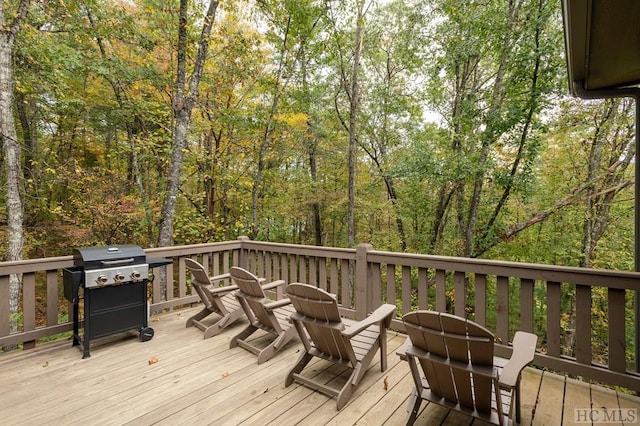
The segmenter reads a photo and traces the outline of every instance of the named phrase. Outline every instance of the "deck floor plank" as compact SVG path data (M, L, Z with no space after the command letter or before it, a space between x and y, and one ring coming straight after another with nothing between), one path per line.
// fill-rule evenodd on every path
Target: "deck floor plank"
M572 378L567 378L565 384L565 389L564 408L562 424L570 426L583 424L585 423L580 423L580 414L576 415L576 410L591 410L591 393L589 384Z
M79 349L66 340L40 344L34 349L0 355L0 417L3 425L152 425L248 424L285 426L298 424L311 425L395 425L404 423L407 406L413 385L408 367L394 352L405 340L404 334L388 333L388 370L381 374L377 356L349 402L340 412L336 411L334 399L296 383L285 389L284 378L299 356L302 345L296 339L265 364L257 365L256 356L240 348L229 349L230 339L247 325L241 320L219 335L204 340L199 329L184 327L188 317L198 312L197 308L179 310L153 317L150 324L155 330L155 337L149 342L139 342L136 335L118 336L93 342L89 359L83 360ZM527 369L522 378L522 424L559 425L573 420L573 410L586 404L595 408L616 408L640 411L640 398L533 369ZM424 402L416 424L436 425L485 424L436 405ZM318 359L304 372L331 380L344 381L349 374L336 375L341 369Z
M606 389L598 386L591 386L591 408L598 410L602 410L602 412L613 413L611 416L607 416L607 423L614 425L623 425L620 408L620 404L616 392L610 389Z
M627 394L617 393L618 401L620 409L621 409L626 421L622 422L626 425L640 424L640 398Z
M535 426L549 426L560 425L562 421L563 406L565 383L565 378L560 376L544 372L542 376L542 380L540 386L539 395L532 424Z
M540 386L542 378L542 371L531 368L527 368L523 371L523 375L521 381L521 420L520 425L523 426L532 424L534 414L539 395Z

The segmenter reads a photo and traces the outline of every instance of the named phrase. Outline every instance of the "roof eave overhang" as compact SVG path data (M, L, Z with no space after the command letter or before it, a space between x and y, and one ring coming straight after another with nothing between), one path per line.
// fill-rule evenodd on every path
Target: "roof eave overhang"
M597 97L628 96L635 93L640 82L640 0L562 0L562 8L569 87L572 94L582 97Z

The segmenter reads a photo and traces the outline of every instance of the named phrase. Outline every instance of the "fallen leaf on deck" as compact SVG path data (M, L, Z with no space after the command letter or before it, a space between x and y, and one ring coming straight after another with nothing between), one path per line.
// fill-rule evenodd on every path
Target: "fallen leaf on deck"
M152 358L148 360L148 364L150 365L154 364L158 362L158 358L157 356L153 356Z
M161 319L157 316L153 318L152 321L153 322L159 322L160 320Z
M222 378L225 378L229 376L229 373L227 372L225 372L221 374Z
M42 366L43 367L48 367L49 364L47 360Z
M383 380L383 387L384 391L387 391L388 389L388 376L385 376Z

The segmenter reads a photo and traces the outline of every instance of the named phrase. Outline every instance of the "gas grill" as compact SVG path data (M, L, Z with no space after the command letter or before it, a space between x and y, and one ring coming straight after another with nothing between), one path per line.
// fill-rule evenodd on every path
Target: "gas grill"
M64 295L73 305L73 346L81 345L84 359L90 356L90 340L131 330L138 330L140 341L149 341L155 332L148 325L147 283L149 276L149 266L145 253L140 246L132 245L121 245L118 246L77 248L73 250L74 267L63 269ZM83 303L83 335L79 334L80 319L79 314L81 300Z

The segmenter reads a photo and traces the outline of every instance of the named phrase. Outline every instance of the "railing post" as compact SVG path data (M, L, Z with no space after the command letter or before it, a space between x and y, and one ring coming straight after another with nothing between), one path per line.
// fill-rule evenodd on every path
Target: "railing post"
M355 299L356 319L361 320L366 318L367 314L373 310L372 301L373 295L371 295L367 252L373 249L373 245L366 243L362 243L357 246L356 251L355 280L355 286L354 293Z
M236 265L246 269L248 268L248 262L247 253L242 243L246 241L250 241L250 238L247 236L239 236L238 239L241 243L241 247L239 251L239 265Z

